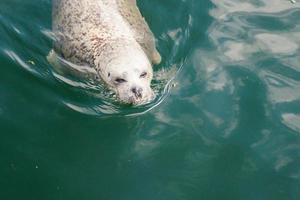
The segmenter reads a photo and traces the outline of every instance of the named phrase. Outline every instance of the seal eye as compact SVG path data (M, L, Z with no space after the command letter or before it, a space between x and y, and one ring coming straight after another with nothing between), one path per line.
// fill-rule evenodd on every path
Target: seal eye
M140 78L145 78L147 76L147 72L143 72L140 76Z
M120 84L121 83L127 82L126 81L126 80L121 78L117 78L116 77L115 82Z

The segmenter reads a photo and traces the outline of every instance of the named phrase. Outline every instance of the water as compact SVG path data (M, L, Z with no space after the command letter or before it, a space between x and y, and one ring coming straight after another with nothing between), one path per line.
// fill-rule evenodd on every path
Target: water
M253 0L249 1L227 0L202 1L198 0L139 0L138 4L158 39L158 47L164 59L162 64L155 68L156 78L153 82L158 98L150 104L134 108L118 104L104 89L88 81L57 75L45 59L52 47L51 20L51 0L2 0L0 4L0 153L0 199L89 199L113 200L126 199L173 200L177 199L190 200L202 199L213 200L296 200L300 199L300 63L299 51L300 37L300 3L293 4L286 0Z

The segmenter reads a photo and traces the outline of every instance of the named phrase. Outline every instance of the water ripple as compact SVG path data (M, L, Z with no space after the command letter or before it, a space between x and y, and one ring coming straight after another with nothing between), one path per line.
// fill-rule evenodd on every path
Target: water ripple
M110 92L102 82L96 81L90 76L86 76L93 73L87 67L77 66L66 61L60 60L64 65L64 69L51 66L46 59L49 52L51 57L52 42L56 39L51 30L51 1L45 0L41 5L35 4L35 1L25 2L14 0L16 1L1 6L0 26L3 27L0 31L3 42L1 50L8 60L9 59L24 70L45 81L56 85L64 90L63 94L72 94L76 96L82 94L86 96L85 98L72 98L67 95L61 95L58 99L69 108L78 112L90 115L106 116L115 115L133 115L145 113L157 107L168 95L169 90L171 89L172 81L183 64L186 58L177 56L181 53L189 36L188 28L191 23L191 18L187 18L186 24L182 27L179 26L170 28L166 28L166 32L156 33L158 40L158 49L163 52L163 62L159 67L155 66L154 74L153 86L158 98L153 102L131 109L128 106L120 105L115 95ZM15 3L18 3L20 12L27 8L38 8L32 13L27 13L26 19L9 12ZM189 12L183 12L182 15L184 15Z

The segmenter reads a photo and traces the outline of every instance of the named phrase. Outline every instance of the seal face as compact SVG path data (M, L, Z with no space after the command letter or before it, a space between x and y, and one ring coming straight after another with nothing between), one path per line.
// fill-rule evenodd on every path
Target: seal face
M54 50L67 60L78 65L87 65L95 69L98 75L117 95L122 102L133 104L139 104L147 102L154 98L154 93L150 86L153 75L153 72L151 63L158 64L161 59L159 54L155 46L155 41L153 35L144 19L137 8L135 0L52 0L53 12L52 16L53 20L53 31L56 37L54 45Z
M154 98L154 93L151 88L150 85L153 75L152 67L146 55L142 51L135 52L130 49L125 48L123 52L119 52L118 59L112 59L100 73L102 78L111 88L115 90L119 97L123 102L135 104L140 104L149 101ZM131 53L127 52L131 51Z

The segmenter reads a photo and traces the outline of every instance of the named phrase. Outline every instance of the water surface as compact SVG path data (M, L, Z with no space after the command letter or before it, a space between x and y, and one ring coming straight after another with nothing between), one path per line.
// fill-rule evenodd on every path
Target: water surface
M139 0L138 4L156 37L159 50L163 57L163 63L155 68L156 78L153 83L158 97L150 104L135 108L119 104L109 95L103 95L102 88L90 82L58 75L48 63L46 57L52 48L51 17L51 0L1 0L0 6L0 199L62 199L141 200L173 200L177 199L188 200L204 199L209 200L300 200L300 50L300 3L293 4L286 0L213 0L209 1L197 0Z

